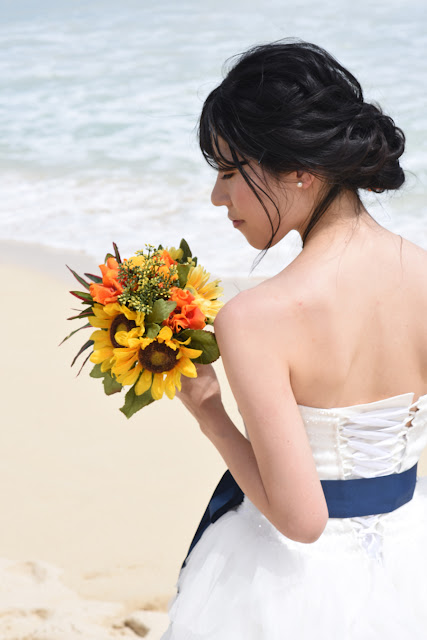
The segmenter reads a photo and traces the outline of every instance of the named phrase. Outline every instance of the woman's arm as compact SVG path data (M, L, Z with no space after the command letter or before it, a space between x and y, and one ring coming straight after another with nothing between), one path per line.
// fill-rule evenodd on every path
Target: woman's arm
M250 291L238 295L220 311L215 321L215 331L227 377L245 423L250 443L240 432L228 416L221 402L219 387L215 386L213 369L200 367L200 378L187 381L181 398L199 422L202 431L218 450L241 489L278 530L293 540L309 543L318 539L326 526L328 515L326 502L305 429L290 383L289 370L283 347L286 342L286 317L280 317L280 336L274 322L260 324L254 317L254 294Z

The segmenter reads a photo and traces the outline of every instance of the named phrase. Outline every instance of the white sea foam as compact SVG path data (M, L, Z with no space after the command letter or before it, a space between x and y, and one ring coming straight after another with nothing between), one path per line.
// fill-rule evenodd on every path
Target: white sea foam
M0 238L84 249L100 260L115 240L125 256L148 242L173 245L186 236L198 256L216 275L247 275L257 254L226 218L226 209L216 209L209 202L214 173L206 166L198 150L195 129L204 97L220 80L223 60L251 45L288 36L302 37L326 47L360 78L368 99L378 100L404 130L408 141L404 163L410 181L401 196L369 198L372 213L386 226L427 247L427 206L425 198L427 183L427 118L425 114L426 44L423 0L411 0L403 7L398 1L380 0L376 3L343 1L338 14L335 7L304 0L285 6L282 0L250 3L237 0L231 6L224 0L201 2L190 0L177 4L171 0L155 4L124 0L120 4L107 0L74 3L41 1L37 3L5 0L0 11ZM255 271L258 276L269 275L289 261L301 244L292 233Z

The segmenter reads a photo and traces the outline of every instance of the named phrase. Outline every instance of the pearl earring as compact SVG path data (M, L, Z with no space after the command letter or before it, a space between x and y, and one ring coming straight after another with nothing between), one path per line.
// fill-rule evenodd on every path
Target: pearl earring
M301 188L303 185L303 184L300 180L297 184L297 187Z

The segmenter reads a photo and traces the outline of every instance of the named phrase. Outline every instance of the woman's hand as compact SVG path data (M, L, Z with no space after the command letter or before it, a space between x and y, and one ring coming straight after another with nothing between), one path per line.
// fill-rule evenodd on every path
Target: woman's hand
M201 425L207 413L222 406L220 386L214 369L211 364L207 365L196 364L197 374L197 378L190 378L186 376L181 376L181 382L182 386L181 391L177 391L176 395Z

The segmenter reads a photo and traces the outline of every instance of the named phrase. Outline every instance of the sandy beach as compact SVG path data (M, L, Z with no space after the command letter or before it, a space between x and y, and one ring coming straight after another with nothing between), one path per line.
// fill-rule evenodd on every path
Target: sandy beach
M96 269L96 263L88 256L15 243L0 243L0 270L5 302L1 319L5 367L2 371L2 403L0 508L2 515L0 534L0 637L4 640L60 640L145 637L156 640L167 627L166 605L174 593L178 572L206 503L225 468L224 462L177 399L154 403L128 421L118 409L124 401L121 394L106 398L99 382L88 376L90 365L76 378L77 368L70 368L70 363L82 341L82 332L59 347L62 338L79 325L66 320L74 303L68 289L79 288L65 267L65 262L80 272ZM214 363L222 384L225 405L238 426L243 427L220 363ZM258 281L230 279L225 284L225 300ZM419 464L419 475L427 474L427 451Z

